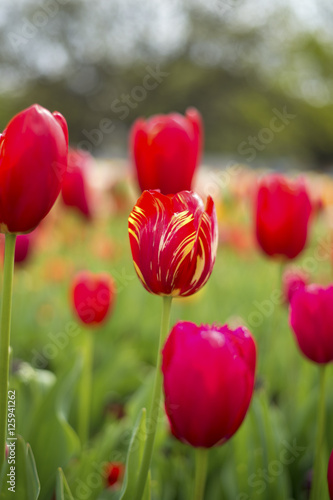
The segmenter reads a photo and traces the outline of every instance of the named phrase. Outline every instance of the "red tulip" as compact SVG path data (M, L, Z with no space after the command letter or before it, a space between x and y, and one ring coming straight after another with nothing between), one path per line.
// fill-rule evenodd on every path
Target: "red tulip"
M326 288L319 285L308 285L294 294L291 301L290 322L300 349L307 358L317 363L327 363L333 361L333 306L333 285Z
M133 260L136 271L144 287L151 293L159 295L184 296L191 295L200 289L207 281L211 274L215 261L217 246L217 219L213 200L209 196L205 209L202 201L196 193L184 191L175 195L166 196L156 191L145 191L140 197L129 218L129 234Z
M56 112L52 114L47 110L38 105L34 105L15 116L9 123L0 138L0 232L23 233L32 231L48 213L57 199L61 188L61 184L67 165L68 134L66 122L62 115Z
M71 149L70 148L68 156L68 168L62 184L62 197L64 204L71 207L75 207L78 211L82 213L85 218L90 219L92 215L88 192L86 176L86 171L89 167L92 161L92 157L88 152Z
M200 161L203 138L203 131L201 115L195 108L189 108L185 116L175 113L167 115L159 115L153 116L146 121L140 118L133 124L130 135L130 149L135 167L139 185L142 191L154 189L158 189L164 194L173 194L185 190L191 190L194 173Z
M259 245L266 254L270 256L280 255L292 259L296 257L303 249L306 243L310 216L312 209L310 199L303 180L299 179L294 181L289 180L280 175L269 175L262 179L259 185L257 196L256 211L256 234Z
M247 412L253 394L256 359L256 345L250 333L244 326L231 331L228 326L206 325L198 326L189 322L179 322L173 328L164 346L162 368L164 379L165 407L174 436L183 442L196 447L210 447L223 444L227 440L238 430Z
M291 301L292 297L296 291L300 289L305 287L308 283L308 277L305 273L298 269L288 269L283 273L282 282L282 286L284 298L285 301L288 305Z
M15 254L15 264L22 263L27 259L29 252L29 251L31 244L31 239L30 234L24 234L22 235L18 235L16 239Z
M97 325L103 322L111 311L114 304L116 291L114 283L110 275L104 274L95 274L85 271L84 271L77 274L72 285L72 299L75 311L80 320L84 323L91 326Z
M330 500L333 500L333 450L332 452L329 461L327 477L328 479L328 485L330 497Z
M112 487L114 488L116 485L120 483L123 477L125 467L123 463L117 462L112 462L107 465L106 470L106 475L107 487L111 488Z

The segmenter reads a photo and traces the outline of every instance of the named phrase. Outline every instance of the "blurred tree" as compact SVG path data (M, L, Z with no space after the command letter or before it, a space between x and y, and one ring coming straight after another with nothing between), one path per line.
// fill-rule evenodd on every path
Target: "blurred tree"
M183 110L194 104L202 113L206 125L206 152L229 154L241 161L259 163L270 157L295 155L307 163L314 161L321 166L331 165L333 157L332 123L333 85L330 76L333 60L333 38L328 24L333 17L333 8L327 0L314 1L299 11L296 1L287 6L281 1L268 4L263 0L195 0L173 1L97 0L92 4L86 0L46 0L42 3L36 0L2 0L0 11L0 40L2 48L0 55L0 130L12 115L33 102L61 111L68 119L71 141L97 153L119 155L125 152L128 128L137 116ZM286 112L285 124L280 118L280 131L272 130L272 119Z

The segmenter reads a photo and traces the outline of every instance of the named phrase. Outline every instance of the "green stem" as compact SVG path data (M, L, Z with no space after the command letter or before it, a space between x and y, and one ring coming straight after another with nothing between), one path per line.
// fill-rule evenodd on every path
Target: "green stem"
M203 500L204 498L205 485L206 481L208 461L208 448L196 448L195 451L195 464L196 462L195 478L194 493L193 500Z
M163 306L159 342L156 366L156 370L151 403L147 421L147 438L145 444L142 460L140 467L137 483L135 500L141 500L144 492L147 478L151 462L152 455L156 432L159 412L162 389L162 374L161 370L162 358L161 353L165 339L169 331L170 315L172 297L166 295L163 299Z
M311 489L310 500L317 500L322 497L320 497L320 479L321 473L322 451L323 441L325 429L325 391L326 375L327 371L325 365L320 366L320 367L320 392L319 396L318 417L318 424L316 441L315 456L313 472L312 485Z
M79 389L79 403L78 426L78 433L82 447L86 444L89 438L89 434L91 406L92 382L93 352L94 344L93 333L88 329L83 329L82 334L82 358L83 362L82 371Z
M4 265L3 282L0 331L0 472L5 462L6 444L7 418L8 381L9 377L9 357L10 335L11 319L12 297L14 262L16 235L7 233L5 237L5 254Z

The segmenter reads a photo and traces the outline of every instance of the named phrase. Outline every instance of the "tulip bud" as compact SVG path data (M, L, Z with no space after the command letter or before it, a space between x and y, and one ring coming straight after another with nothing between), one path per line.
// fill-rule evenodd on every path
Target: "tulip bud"
M333 450L330 456L328 467L328 471L327 475L328 481L328 485L330 497L330 500L333 500Z
M134 265L138 276L146 290L156 295L189 296L199 290L207 281L211 274L215 261L218 240L216 212L213 200L209 196L205 208L199 196L193 192L184 191L172 196L166 196L156 191L145 191L140 197L129 218L129 236Z
M285 303L290 304L292 297L296 291L302 288L308 284L308 276L303 272L299 269L288 269L283 273L282 282L282 286Z
M38 105L34 105L15 116L9 123L0 138L0 231L6 233L26 233L32 231L50 211L59 194L63 177L67 167L68 136L66 120L58 113L52 113Z
M317 363L327 363L333 361L333 344L332 340L333 322L333 285L326 288L319 285L309 285L299 290L293 296L291 301L290 316L290 324L294 332L299 347L303 354L309 359Z
M308 226L312 208L309 196L304 183L301 179L291 181L280 175L269 175L262 179L259 184L256 203L256 211L255 215L256 225L256 236L261 249L269 256L281 256L292 259L298 256L305 246L308 232Z
M79 319L85 324L90 326L94 326L103 322L111 311L114 305L116 292L113 280L108 274L95 274L85 271L77 274L72 283L72 298L74 309Z
M231 331L228 326L206 325L197 326L189 322L179 322L173 328L164 346L162 368L164 379L165 407L174 436L181 441L196 447L210 447L222 444L236 432L245 417L253 394L256 359L256 345L250 333L244 326Z
M194 173L200 161L203 138L203 129L201 115L194 107L187 110L185 117L177 113L153 116L146 121L140 117L132 126L130 137L130 149L139 185L142 191L159 189L163 194L173 194L185 190L191 190Z
M88 152L71 149L69 149L68 160L68 167L62 185L62 198L65 205L67 206L76 208L86 219L90 219L92 215L86 176L86 172L92 161L92 157Z

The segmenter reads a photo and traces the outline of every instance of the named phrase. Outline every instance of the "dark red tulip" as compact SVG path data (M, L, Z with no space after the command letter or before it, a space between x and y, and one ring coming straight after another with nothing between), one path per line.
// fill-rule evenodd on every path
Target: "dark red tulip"
M21 235L18 235L16 239L15 254L15 263L20 264L18 263L22 263L27 259L29 252L29 251L31 244L31 238L30 234L25 234Z
M309 359L317 363L327 363L333 361L333 306L333 285L326 288L319 285L310 285L298 290L293 296L291 301L290 318L290 324L295 334L298 345L303 354Z
M72 285L72 299L74 308L79 319L85 324L92 326L100 324L104 321L112 309L115 301L115 296L116 292L113 280L108 274L96 274L86 271L82 271L75 276Z
M184 191L172 196L166 196L156 191L145 191L140 197L129 218L129 234L133 260L136 271L144 287L151 293L159 295L186 296L191 295L200 289L207 281L211 274L215 261L218 241L216 212L213 200L209 196L205 208L201 198L193 192Z
M330 500L333 500L333 452L332 450L329 461L327 477L328 479L328 485L330 497Z
M147 190L158 189L164 194L173 194L185 190L191 190L193 177L196 169L200 162L203 139L203 129L201 115L195 108L191 108L186 111L185 117L175 112L168 115L155 115L146 120L140 118L133 124L130 135L130 149L139 185L142 191Z
M257 194L256 211L255 217L256 221L256 234L259 245L266 254L270 256L281 256L290 259L297 257L304 248L306 243L308 231L308 226L312 208L309 196L304 183L302 179L290 180L280 175L270 175L265 177L260 181Z
M9 123L0 138L0 232L25 233L32 231L48 213L51 209L59 194L63 177L67 167L68 134L66 121L62 115L56 112L52 114L47 110L38 105L33 105L15 116Z
M228 326L208 325L197 326L189 322L179 322L173 328L164 346L162 368L164 379L165 407L174 436L183 442L196 447L210 447L222 444L236 432L244 419L252 397L254 385L256 360L256 345L250 333L244 326L231 331Z
M303 288L307 285L309 280L308 275L299 269L288 269L283 273L282 282L282 286L285 303L289 304L290 303L293 295L298 289Z
M106 475L107 487L109 488L113 488L122 481L123 476L125 467L123 463L119 462L110 462L106 467Z
M92 156L87 152L73 149L69 149L68 160L68 168L62 183L62 198L65 205L76 208L85 218L90 219L92 215L86 176L88 168L92 162Z

